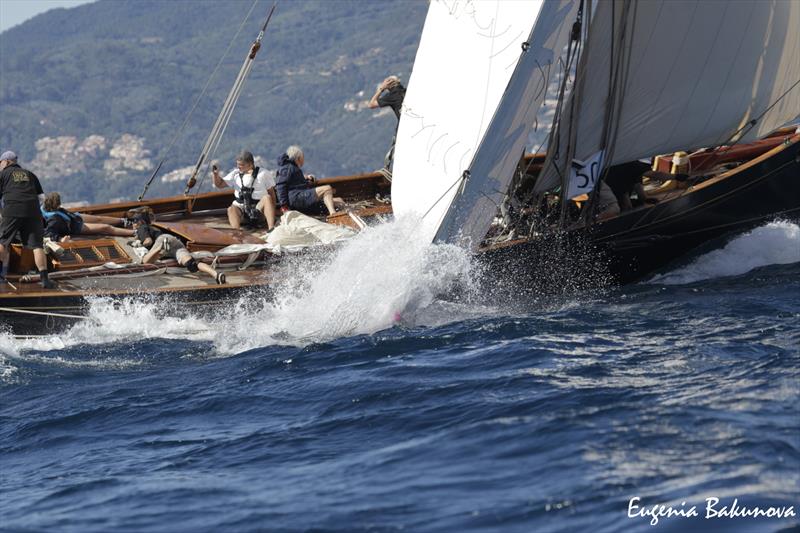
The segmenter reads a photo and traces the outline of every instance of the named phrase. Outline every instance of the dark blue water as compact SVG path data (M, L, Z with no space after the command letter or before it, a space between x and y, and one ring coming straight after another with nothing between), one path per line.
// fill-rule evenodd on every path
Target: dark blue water
M0 373L0 529L12 531L591 531L779 531L798 526L798 518L705 518L706 498L719 498L718 510L737 499L739 507L800 511L800 263L767 264L743 274L708 276L706 270L743 259L729 248L725 256L705 256L700 263L671 271L666 278L566 302L554 309L504 312L502 306L473 314L432 301L430 315L370 334L352 335L298 345L265 343L245 351L221 349L219 339L168 334L119 339L104 331L44 341L1 340ZM650 526L651 517L627 516L632 497L644 506L697 507L698 518L667 517ZM752 256L757 247L752 239L738 242ZM781 246L800 246L796 237L778 239Z

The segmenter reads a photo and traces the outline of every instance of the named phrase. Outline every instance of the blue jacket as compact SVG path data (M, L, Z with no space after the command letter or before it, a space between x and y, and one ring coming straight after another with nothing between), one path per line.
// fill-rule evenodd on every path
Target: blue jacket
M312 186L306 179L302 171L295 162L289 159L285 153L278 158L278 163L279 167L277 171L276 183L275 187L278 201L278 207L290 207L290 198L289 191L307 189Z

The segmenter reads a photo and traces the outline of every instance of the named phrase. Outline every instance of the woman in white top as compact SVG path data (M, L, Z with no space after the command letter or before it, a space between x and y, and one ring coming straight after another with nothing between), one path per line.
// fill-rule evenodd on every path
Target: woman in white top
M233 170L224 177L220 177L216 164L213 168L213 183L216 188L234 187L234 201L227 211L229 222L232 228L239 229L242 224L258 227L262 226L265 220L269 232L275 227L275 172L255 167L253 153L243 150L236 159L237 169Z

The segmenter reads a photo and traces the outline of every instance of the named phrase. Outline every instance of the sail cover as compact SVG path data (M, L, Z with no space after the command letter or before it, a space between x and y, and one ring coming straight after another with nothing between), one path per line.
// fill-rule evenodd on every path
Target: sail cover
M393 173L392 198L394 214L399 217L411 215L422 216L423 238L432 240L441 221L460 185L461 177L468 168L487 129L519 59L544 0L433 0L430 4L413 69L408 85L397 135Z
M573 125L577 130L574 160L588 160L601 150L608 150L606 164L611 165L678 150L715 146L730 140L750 141L766 134L797 116L800 105L800 3L796 0L741 0L734 2L707 2L692 0L656 0L634 3L623 0L599 3L593 19L585 65L582 91ZM627 52L611 105L609 127L604 126L609 90L609 74L613 36L619 35L624 27L624 42L615 42L614 50ZM558 172L549 167L535 189L542 192L559 184ZM561 143L566 145L566 136L562 130Z
M558 59L565 52L581 0L548 1L542 9L528 40L529 48L521 57L488 130L469 167L469 178L459 190L446 214L436 235L436 241L459 243L474 248L484 237L506 193L538 114L546 110L542 107L546 96L554 96L564 75L564 65Z

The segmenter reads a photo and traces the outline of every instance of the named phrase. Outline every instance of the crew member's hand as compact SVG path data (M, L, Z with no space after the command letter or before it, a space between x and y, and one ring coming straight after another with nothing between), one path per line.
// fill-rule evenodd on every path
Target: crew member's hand
M312 174L310 174L306 176L306 178L307 180L313 183L316 179L314 175Z
M289 211L289 207L284 205L285 206L281 206L280 210L282 214L284 214Z

